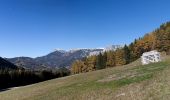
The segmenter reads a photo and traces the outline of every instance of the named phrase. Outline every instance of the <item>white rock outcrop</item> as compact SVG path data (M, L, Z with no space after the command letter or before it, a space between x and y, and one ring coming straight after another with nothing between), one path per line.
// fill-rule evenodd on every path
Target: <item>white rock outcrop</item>
M161 56L159 52L155 50L152 51L143 53L143 55L141 57L141 61L143 65L150 64L148 63L153 63L161 61Z

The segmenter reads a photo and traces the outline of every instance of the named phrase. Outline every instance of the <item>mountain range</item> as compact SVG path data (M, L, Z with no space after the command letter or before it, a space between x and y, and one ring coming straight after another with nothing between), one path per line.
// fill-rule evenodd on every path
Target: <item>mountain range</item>
M54 68L65 67L69 68L69 67L75 60L79 60L83 58L88 56L97 55L101 52L103 52L111 50L117 50L115 49L120 48L123 46L119 45L113 45L109 46L105 48L87 49L89 48L79 49L73 49L68 51L57 49L55 51L48 54L44 56L34 58L28 57L19 57L11 58L7 58L5 59L16 65L17 66L22 67L26 69L38 70L41 69L49 69Z

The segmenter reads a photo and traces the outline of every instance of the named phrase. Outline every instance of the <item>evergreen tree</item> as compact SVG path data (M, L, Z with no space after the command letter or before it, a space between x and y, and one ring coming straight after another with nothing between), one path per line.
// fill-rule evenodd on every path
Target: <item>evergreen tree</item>
M97 57L96 68L99 69L103 69L104 67L103 56L101 52L100 53Z
M131 53L130 55L130 51L129 48L126 44L123 49L124 49L124 56L126 64L130 63Z
M107 64L107 54L108 53L104 52L102 61L103 63L103 68L106 68Z

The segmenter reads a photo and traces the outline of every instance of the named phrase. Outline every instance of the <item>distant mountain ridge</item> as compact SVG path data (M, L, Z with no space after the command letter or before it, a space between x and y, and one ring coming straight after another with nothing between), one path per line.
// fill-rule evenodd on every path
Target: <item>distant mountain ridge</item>
M23 67L27 69L35 69L35 70L39 69L54 68L65 67L69 67L75 60L79 60L83 58L88 56L100 54L98 53L110 50L116 50L118 48L123 47L119 45L111 45L111 46L104 48L89 49L87 48L77 49L73 49L68 51L59 49L56 49L55 51L48 54L47 55L35 58L25 57L8 58L7 60L18 66Z

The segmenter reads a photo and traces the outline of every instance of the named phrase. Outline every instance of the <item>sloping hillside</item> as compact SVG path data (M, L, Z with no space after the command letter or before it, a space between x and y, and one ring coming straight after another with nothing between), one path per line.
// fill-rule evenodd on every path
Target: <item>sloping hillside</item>
M84 59L77 61L73 62L72 66L71 67L71 72L77 74L77 73L88 72L92 70L104 69L105 68L119 66L128 64L140 58L141 57L143 53L148 52L154 50L156 50L160 52L164 52L166 54L170 55L170 22L168 22L163 24L158 28L154 30L154 31L144 35L144 36L137 39L136 39L128 45L124 45L123 48L120 48L114 51L109 51L102 54L97 55L88 57Z
M18 88L14 88L10 90L6 91L0 93L0 99L3 100L149 100L147 99L154 100L168 100L168 98L170 98L169 92L170 94L170 57L166 56L168 57L165 57L164 61L158 63L146 65L144 66L140 65L140 60L137 61L125 66L123 66L101 70L96 71L92 72L79 74L57 79L52 80L27 86Z
M0 57L0 69L18 69L18 67L4 59Z

